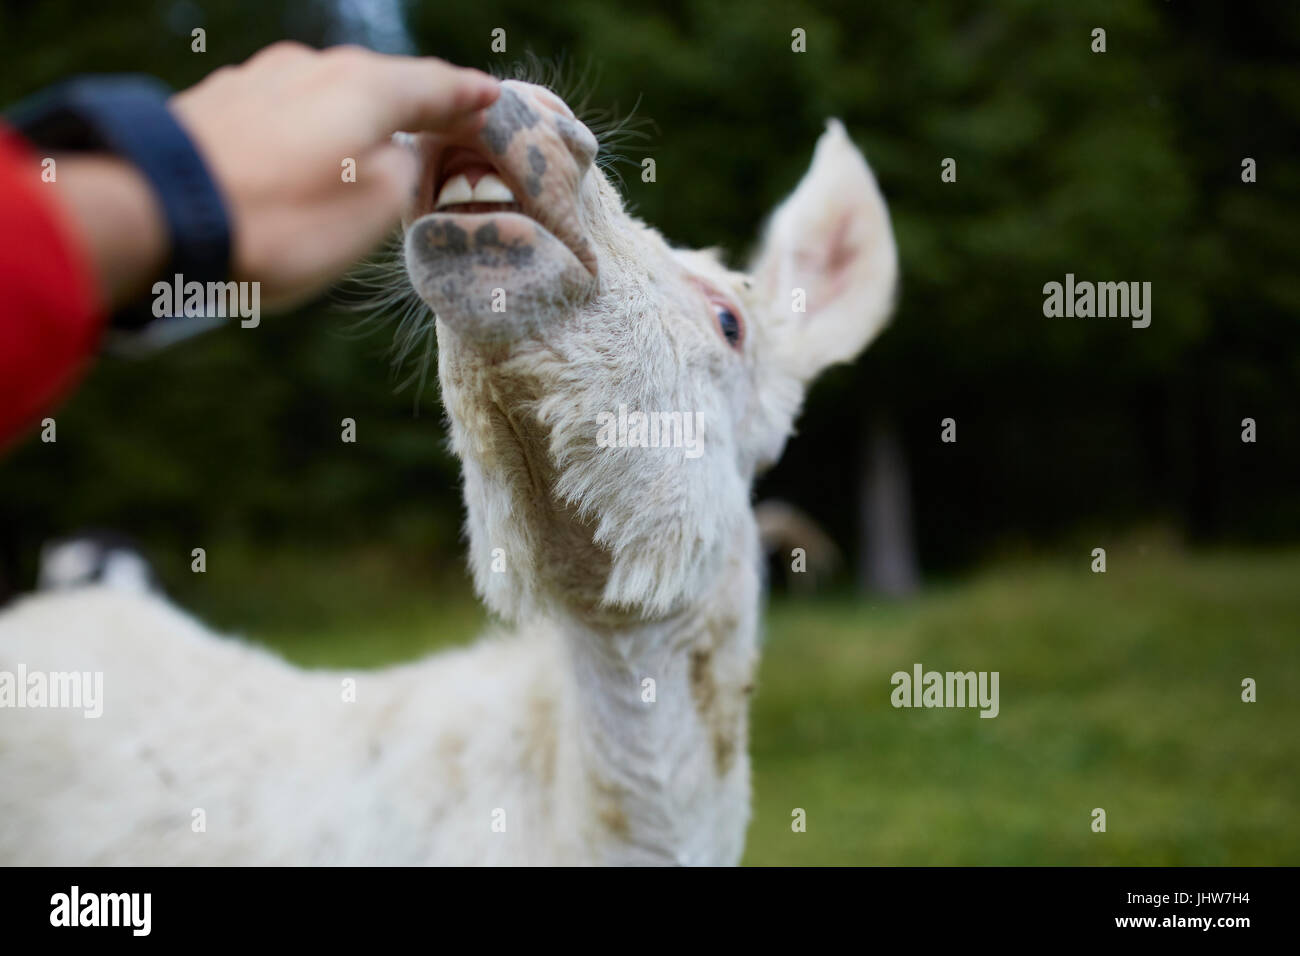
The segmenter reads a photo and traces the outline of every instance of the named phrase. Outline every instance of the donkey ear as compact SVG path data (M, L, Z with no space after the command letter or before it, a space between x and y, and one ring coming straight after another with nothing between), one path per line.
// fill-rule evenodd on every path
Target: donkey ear
M792 195L779 206L770 220L753 274L770 311L775 354L800 381L807 382L829 365L853 360L884 327L891 313L898 270L897 253L887 208L871 171L838 120L831 120L817 143L810 168Z

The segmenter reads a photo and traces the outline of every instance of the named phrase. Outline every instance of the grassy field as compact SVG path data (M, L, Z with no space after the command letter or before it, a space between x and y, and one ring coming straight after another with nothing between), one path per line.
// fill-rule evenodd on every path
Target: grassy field
M1111 553L1108 573L1093 575L1082 561L1075 567L1003 567L905 606L866 607L844 601L774 606L753 726L755 810L746 859L752 863L996 864L1300 864L1300 642L1300 553L1138 558ZM999 671L1001 715L983 720L973 710L893 709L889 676L918 662L937 670ZM807 833L790 832L792 807L807 810ZM1241 702L1243 677L1258 681L1258 703ZM1106 809L1107 833L1091 832L1091 811Z
M1091 574L1086 561L997 565L961 582L935 587L907 604L867 604L844 597L775 600L770 609L752 731L755 801L745 862L756 864L1300 864L1300 551L1184 555L1111 552L1107 574ZM265 642L307 666L377 666L471 639L486 621L461 578L434 582L380 554L304 567L301 555L212 560L207 576L189 579L180 598L213 622ZM1000 672L1000 716L984 720L972 709L894 709L889 675L917 663L926 669ZM1242 678L1258 681L1258 703L1241 702ZM1092 811L1099 806L1107 813L1107 833L1092 833ZM807 832L792 832L792 809L806 810Z

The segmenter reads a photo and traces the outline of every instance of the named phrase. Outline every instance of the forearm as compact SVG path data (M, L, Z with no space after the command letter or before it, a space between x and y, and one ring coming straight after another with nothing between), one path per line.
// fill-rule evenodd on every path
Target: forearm
M101 154L56 154L57 179L50 187L64 216L74 227L91 262L105 311L114 311L144 295L167 262L168 242L162 211L147 181L128 161Z
M236 280L258 284L264 302L286 307L317 294L391 230L413 188L416 165L408 150L391 141L394 131L439 132L476 127L499 94L497 80L432 59L382 56L352 47L321 52L282 42L237 67L219 71L189 90L172 96L158 83L137 77L81 77L36 95L7 113L22 139L0 126L0 445L32 423L62 395L95 348L108 314L124 330L152 312L124 308L147 297L153 281L173 271L195 282ZM339 170L350 161L356 175L345 179Z

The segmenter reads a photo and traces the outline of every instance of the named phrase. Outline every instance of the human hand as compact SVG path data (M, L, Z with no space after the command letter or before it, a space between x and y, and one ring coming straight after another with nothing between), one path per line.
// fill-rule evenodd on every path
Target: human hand
M170 109L191 136L222 191L232 222L234 279L261 282L261 301L270 307L290 305L320 290L373 248L397 224L402 207L416 186L417 162L411 151L390 141L393 133L401 130L451 132L474 129L483 122L483 112L499 95L498 81L478 71L456 67L437 59L380 55L357 47L337 47L321 51L287 41L268 47L239 66L221 68L170 100ZM355 160L355 182L343 181L344 159Z

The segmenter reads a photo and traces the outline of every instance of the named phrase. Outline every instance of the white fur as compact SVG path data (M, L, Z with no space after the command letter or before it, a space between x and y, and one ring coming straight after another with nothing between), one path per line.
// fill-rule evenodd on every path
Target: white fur
M748 818L747 708L757 661L759 546L748 495L756 472L779 457L809 381L824 365L856 356L886 320L897 266L888 217L869 170L837 122L821 137L809 175L773 218L754 278L726 270L712 254L671 249L657 233L629 216L600 172L578 168L577 220L595 252L599 279L590 295L551 310L539 304L507 346L470 341L454 328L474 330L469 316L441 316L438 324L440 377L454 447L463 464L471 565L479 593L513 628L466 649L378 672L301 671L237 639L215 635L160 598L95 588L29 597L0 614L0 670L103 671L104 704L99 720L62 710L0 710L0 863L591 863L731 864L740 860ZM597 449L595 417L622 402L636 409L702 411L705 454L690 460L681 449ZM703 279L728 293L744 312L748 336L739 354L724 342L696 283ZM810 295L807 315L790 311L790 288L802 282ZM356 679L356 702L343 701L343 679ZM206 832L193 832L194 810L206 814ZM497 548L505 552L505 571L492 570ZM568 254L551 242L544 256ZM551 135L537 123L525 135Z

